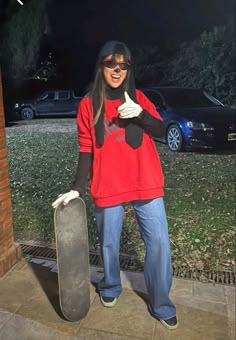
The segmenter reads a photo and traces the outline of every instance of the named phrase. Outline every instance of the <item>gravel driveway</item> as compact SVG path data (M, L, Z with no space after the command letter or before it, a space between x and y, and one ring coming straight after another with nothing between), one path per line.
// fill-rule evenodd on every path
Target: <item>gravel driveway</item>
M54 132L69 133L73 133L77 132L76 119L74 118L48 119L44 118L46 119L38 119L27 121L16 121L11 123L6 127L6 131L8 135L13 134L17 132L21 132L23 133L24 131L37 133L44 132L42 133L48 132L52 133Z

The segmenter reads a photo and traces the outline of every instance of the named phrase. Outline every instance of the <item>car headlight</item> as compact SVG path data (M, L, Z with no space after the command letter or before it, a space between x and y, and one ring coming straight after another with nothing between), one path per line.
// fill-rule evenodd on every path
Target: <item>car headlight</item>
M17 102L14 106L15 110L16 109L20 106L19 105Z
M212 131L214 130L214 127L210 125L205 123L201 123L192 121L188 121L187 124L187 126L191 129L195 130Z

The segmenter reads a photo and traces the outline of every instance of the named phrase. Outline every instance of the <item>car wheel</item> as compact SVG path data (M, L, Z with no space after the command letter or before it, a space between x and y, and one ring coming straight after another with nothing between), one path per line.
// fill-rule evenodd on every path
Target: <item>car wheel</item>
M22 109L20 113L22 121L23 120L30 120L34 118L34 113L33 109L29 107L26 107Z
M170 125L167 131L167 142L169 149L173 152L178 152L182 150L183 148L183 143L182 134L180 128L176 125Z

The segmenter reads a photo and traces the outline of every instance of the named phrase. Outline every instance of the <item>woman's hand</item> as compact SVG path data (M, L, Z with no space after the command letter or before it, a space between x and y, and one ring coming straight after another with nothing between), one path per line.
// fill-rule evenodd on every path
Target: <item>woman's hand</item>
M125 90L124 94L125 98L125 102L120 106L118 107L119 117L123 119L132 118L138 117L139 115L142 111L143 110L141 106L133 101L129 96L127 92Z
M57 208L58 205L63 202L63 205L65 205L69 203L69 201L73 200L75 198L79 197L80 195L78 191L72 190L68 192L59 196L59 198L52 203L52 207L55 208Z

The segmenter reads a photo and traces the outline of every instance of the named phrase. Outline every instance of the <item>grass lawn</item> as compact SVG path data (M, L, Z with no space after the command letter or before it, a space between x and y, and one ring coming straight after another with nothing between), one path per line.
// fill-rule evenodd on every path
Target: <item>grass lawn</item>
M193 152L175 154L170 152L165 145L157 143L157 147L165 176L165 201L168 219L173 261L176 265L185 265L189 268L214 271L229 270L235 271L235 155L231 153L191 153ZM54 241L53 220L53 212L51 204L59 194L68 191L75 172L78 152L77 139L77 133L74 119L47 119L28 122L22 122L6 129L12 196L15 240L36 240ZM131 208L127 205L120 252L128 254L135 254L142 264L144 256L144 249ZM86 197L90 243L92 248L97 242L92 204L88 191Z

